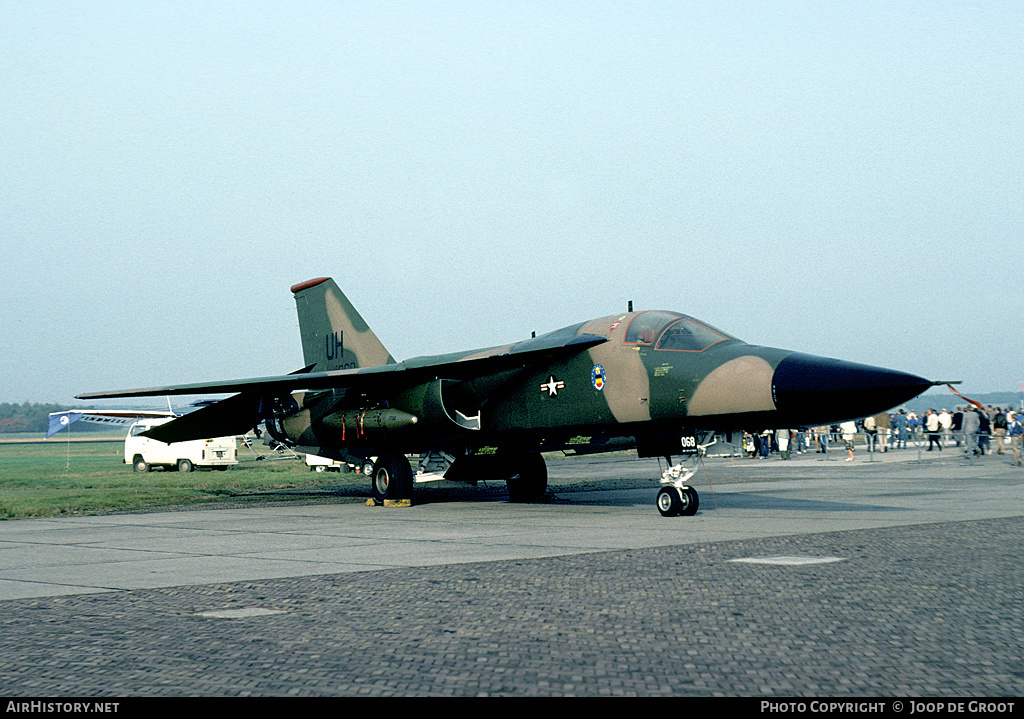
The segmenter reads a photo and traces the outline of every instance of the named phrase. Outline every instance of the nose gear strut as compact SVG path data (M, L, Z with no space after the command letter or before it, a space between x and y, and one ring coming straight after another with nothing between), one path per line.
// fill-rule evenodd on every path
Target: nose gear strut
M709 443L698 444L695 451L681 457L679 462L673 465L671 456L666 456L666 461L670 466L662 473L661 482L662 486L656 497L656 505L662 516L693 516L699 508L699 495L693 487L686 484L694 474L708 448L717 442L717 438L713 438Z

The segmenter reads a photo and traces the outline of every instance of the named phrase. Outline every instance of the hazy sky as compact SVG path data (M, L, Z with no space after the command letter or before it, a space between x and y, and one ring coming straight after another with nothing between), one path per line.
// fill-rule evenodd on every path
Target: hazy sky
M1024 49L1024 6L1019 2L640 2L166 1L11 0L0 4L0 290L3 308L0 401L70 402L80 392L288 373L303 365L290 285L317 276L333 276L397 359L501 344L635 306L689 313L747 341L906 370L933 379L963 379L962 392L1016 391L1024 375Z

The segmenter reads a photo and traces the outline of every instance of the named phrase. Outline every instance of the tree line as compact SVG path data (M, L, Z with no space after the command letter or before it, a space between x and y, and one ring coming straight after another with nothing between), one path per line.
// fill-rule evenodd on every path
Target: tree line
M49 414L53 412L65 411L73 408L52 404L43 404L25 402L21 404L11 403L0 403L0 433L7 433L24 432L33 433L38 432L44 434L48 428ZM87 426L82 429L91 429L92 427Z

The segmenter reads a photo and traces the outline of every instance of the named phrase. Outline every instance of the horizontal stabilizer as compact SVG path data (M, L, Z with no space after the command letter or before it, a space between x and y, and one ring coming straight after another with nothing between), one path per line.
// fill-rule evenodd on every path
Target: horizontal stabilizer
M166 443L244 434L257 425L261 419L259 415L260 398L258 394L243 393L209 405L164 424L159 425L140 434L144 436Z

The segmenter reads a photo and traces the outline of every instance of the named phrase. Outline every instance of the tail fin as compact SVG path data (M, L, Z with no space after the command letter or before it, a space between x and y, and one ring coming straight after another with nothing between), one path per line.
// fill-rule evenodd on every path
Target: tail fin
M396 362L331 278L318 278L292 286L291 290L295 297L305 364L314 366L313 371L324 371L385 365Z

